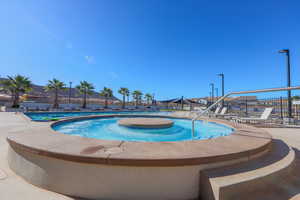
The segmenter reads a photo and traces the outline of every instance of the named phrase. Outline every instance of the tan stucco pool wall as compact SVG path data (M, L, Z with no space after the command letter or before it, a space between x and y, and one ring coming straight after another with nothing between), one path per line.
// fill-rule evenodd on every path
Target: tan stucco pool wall
M197 199L200 189L199 181L201 170L247 161L265 153L271 148L271 137L266 133L252 127L245 127L241 128L227 122L217 121L236 128L232 135L208 140L158 143L111 141L106 141L65 135L55 132L48 126L36 129L32 127L22 132L15 133L8 137L9 147L8 159L10 167L19 175L32 184L45 189L72 196L96 199L191 199Z

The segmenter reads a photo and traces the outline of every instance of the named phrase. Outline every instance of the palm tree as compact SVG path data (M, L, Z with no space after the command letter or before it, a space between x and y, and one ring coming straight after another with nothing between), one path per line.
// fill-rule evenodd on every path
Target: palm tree
M123 102L122 106L123 110L125 107L125 95L126 97L128 93L129 95L129 91L128 88L120 88L118 92L120 94L123 96Z
M105 97L105 108L107 108L108 101L108 97L109 98L113 96L113 93L111 89L109 88L104 87L103 90L101 90L99 95Z
M152 95L148 93L145 94L145 98L146 100L148 105L151 103L149 102L153 100L153 99Z
M58 100L58 92L61 90L67 89L65 88L66 84L54 78L53 80L49 80L47 85L46 85L44 89L47 91L54 91L55 97L54 99L53 108L57 108L59 107Z
M29 92L32 88L31 82L29 78L19 75L13 76L15 77L8 76L7 79L0 81L1 86L2 85L1 89L5 91L10 93L12 97L12 101L13 101L12 107L17 108L19 107L19 98L21 93Z
M82 108L86 108L87 100L86 102L87 96L88 95L89 95L93 94L94 86L90 83L89 83L86 81L81 81L79 85L77 86L76 87L77 90L82 94L83 94L83 101Z
M134 101L135 99L135 106L137 107L138 104L141 99L142 94L143 95L141 91L137 90L135 90L135 92L134 90L132 94Z
M130 90L129 92L129 89L126 93L127 99L127 103L129 103Z

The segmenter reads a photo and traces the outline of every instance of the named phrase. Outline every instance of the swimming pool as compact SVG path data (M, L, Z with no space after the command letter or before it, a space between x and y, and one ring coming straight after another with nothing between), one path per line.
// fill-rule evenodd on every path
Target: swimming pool
M117 123L122 117L103 117L105 118L85 119L75 121L67 122L63 122L53 126L52 128L57 131L65 134L77 136L107 140L135 141L152 142L177 141L185 141L195 139L200 140L213 138L221 136L226 136L232 133L233 129L224 125L211 122L197 121L195 123L195 136L196 137L192 138L191 129L191 120L186 119L182 119L168 118L166 119L172 120L174 123L172 127L166 128L144 129L146 128L132 128L121 126Z
M158 114L165 115L169 114L169 112L165 112L149 111L145 112L139 111L124 111L120 112L38 112L40 113L32 112L23 113L26 115L30 118L35 121L49 121L53 120L54 121L65 118L70 117L88 116L91 115L102 115L121 114Z

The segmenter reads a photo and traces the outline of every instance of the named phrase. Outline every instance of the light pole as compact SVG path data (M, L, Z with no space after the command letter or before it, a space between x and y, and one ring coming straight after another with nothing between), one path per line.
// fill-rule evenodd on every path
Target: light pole
M70 105L71 102L71 94L72 82L69 82L69 96L68 101Z
M290 61L290 53L289 49L282 49L284 50L280 50L279 53L283 53L286 54L287 58L287 87L290 87L291 85L291 78ZM292 118L292 105L291 92L289 89L287 93L288 99L288 117L291 118Z
M156 104L155 103L154 98L155 94L153 92L152 97L152 105Z
M214 102L214 83L212 83L210 84L211 88L211 92L212 100L212 105Z
M221 77L222 85L222 97L223 97L225 93L224 92L224 75L225 74L221 73L217 75ZM222 100L222 108L224 105L224 100Z

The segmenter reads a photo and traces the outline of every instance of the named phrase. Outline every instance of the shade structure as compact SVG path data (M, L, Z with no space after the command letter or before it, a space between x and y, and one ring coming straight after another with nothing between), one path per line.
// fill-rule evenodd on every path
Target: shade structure
M174 98L176 99L172 99L159 101L161 103L165 103L169 104L169 103L184 104L189 104L187 105L194 104L200 104L197 102L193 101L189 99L181 98Z

